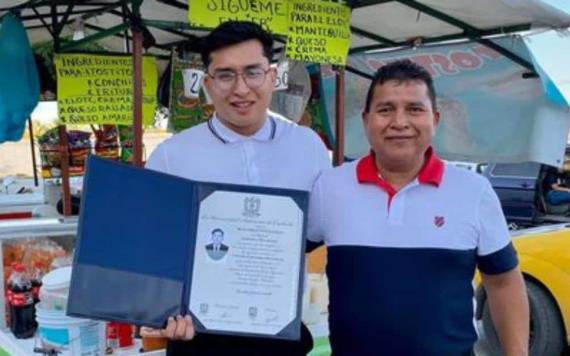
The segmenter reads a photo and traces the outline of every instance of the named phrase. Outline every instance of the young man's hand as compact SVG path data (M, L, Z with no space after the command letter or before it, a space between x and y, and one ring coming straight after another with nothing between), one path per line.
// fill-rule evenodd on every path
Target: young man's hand
M179 315L175 317L169 317L167 323L166 328L162 329L157 329L145 328L145 333L151 336L157 336L166 338L174 340L183 340L187 341L193 339L195 334L195 330L193 324L192 318L188 315L184 317Z

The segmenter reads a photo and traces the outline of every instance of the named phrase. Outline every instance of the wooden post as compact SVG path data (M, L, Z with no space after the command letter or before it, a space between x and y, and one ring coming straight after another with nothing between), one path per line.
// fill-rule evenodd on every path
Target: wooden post
M68 138L66 128L64 124L63 124L58 127L59 137L59 150L61 162L62 195L63 213L64 216L68 217L72 215L70 184L69 159ZM58 23L57 7L54 3L50 6L51 12L53 32L54 48L54 53L59 53L61 48L60 43L60 35L63 28L63 24ZM68 12L70 12L72 8L68 8Z
M133 86L133 130L134 134L133 157L133 164L138 167L143 167L142 149L143 123L143 110L142 71L142 43L143 39L142 30L133 27Z
M34 183L35 187L38 187L39 183L38 179L37 166L36 158L35 153L35 147L34 140L33 127L31 118L28 118L28 125L30 142L31 150L32 164L34 179Z
M70 182L69 161L69 157L68 140L67 133L65 125L61 125L58 127L59 131L59 149L61 160L62 193L63 212L64 216L68 217L72 215L71 199Z
M335 146L333 158L333 162L335 166L344 163L344 152L345 132L344 128L345 120L345 71L344 67L337 67L336 74L335 113L336 114L335 121Z

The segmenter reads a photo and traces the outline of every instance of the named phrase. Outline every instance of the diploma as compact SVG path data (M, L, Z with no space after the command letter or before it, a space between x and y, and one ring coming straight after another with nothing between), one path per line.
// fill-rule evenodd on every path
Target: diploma
M218 190L201 201L199 208L189 304L189 310L202 331L223 331L275 336L296 320L299 305L301 278L300 270L303 253L303 229L304 213L291 197Z
M91 157L84 182L84 189L76 250L67 311L69 316L115 321L162 328L170 316L191 314L198 332L274 338L293 340L300 339L301 317L301 299L304 270L304 237L309 193L304 191L194 181Z

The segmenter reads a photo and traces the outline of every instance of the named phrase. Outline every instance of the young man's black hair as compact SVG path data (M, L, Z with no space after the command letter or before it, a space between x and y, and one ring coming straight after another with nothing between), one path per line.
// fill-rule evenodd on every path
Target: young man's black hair
M216 229L212 230L211 234L217 233L221 233L223 236L224 232L223 230L219 228L214 228Z
M251 40L256 40L260 42L263 48L263 53L270 63L273 56L273 40L270 34L259 25L248 21L228 21L220 25L208 35L201 40L201 57L206 70L211 62L210 54L219 49Z
M369 88L366 99L365 112L369 111L375 86L383 84L388 81L394 80L400 83L411 81L420 81L425 83L428 90L428 94L434 111L437 111L436 100L436 95L432 77L426 69L408 59L404 59L391 62L379 68L375 75Z

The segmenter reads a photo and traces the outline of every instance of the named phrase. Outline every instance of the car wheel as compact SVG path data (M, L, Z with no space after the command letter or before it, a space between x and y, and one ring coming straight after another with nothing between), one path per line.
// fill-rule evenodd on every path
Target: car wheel
M541 287L535 283L527 281L526 284L529 301L530 313L530 321L529 356L560 356L565 347L564 336L564 329L558 308L551 296ZM493 355L502 355L499 339L491 319L488 303L485 303L482 316L483 328L488 344L489 349Z

